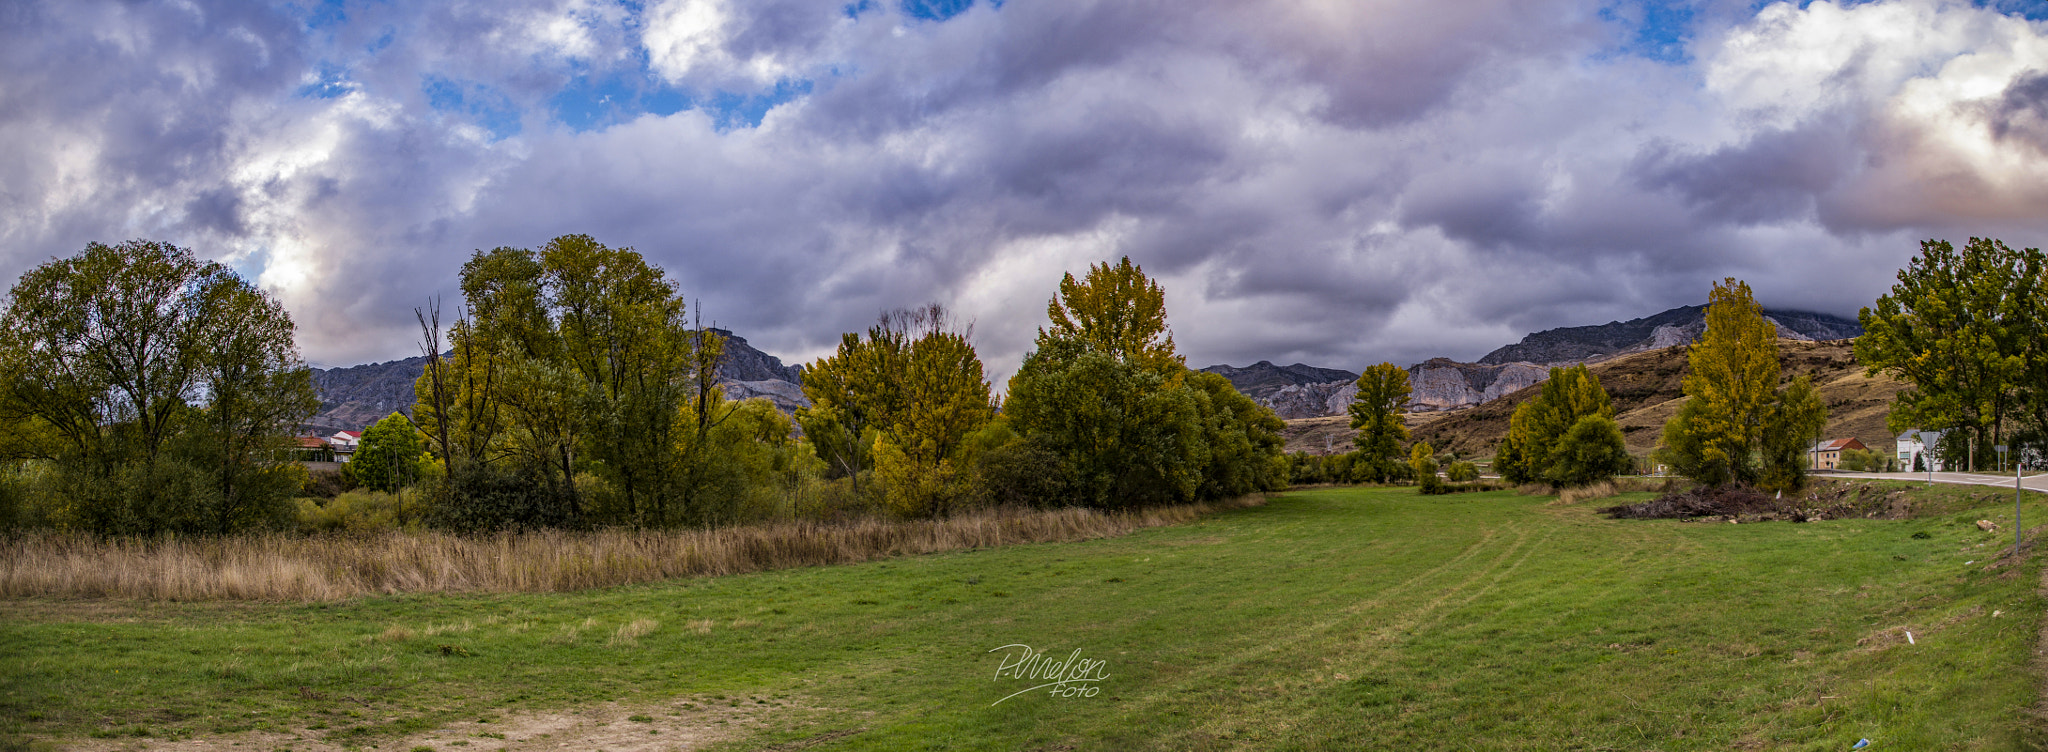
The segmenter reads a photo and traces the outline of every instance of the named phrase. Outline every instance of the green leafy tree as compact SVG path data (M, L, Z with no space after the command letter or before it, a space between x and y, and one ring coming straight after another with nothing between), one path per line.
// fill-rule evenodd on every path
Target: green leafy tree
M1049 309L1050 325L1040 330L1036 345L1010 381L1004 412L1029 450L1057 457L1067 496L1092 507L1120 508L1230 496L1282 487L1288 481L1277 416L1240 395L1221 377L1188 372L1167 330L1163 290L1126 259L1117 265L1097 264L1082 281L1066 274Z
M1358 455L1352 466L1355 477L1374 482L1385 482L1396 478L1400 455L1400 445L1408 439L1408 432L1402 421L1402 412L1407 406L1411 392L1408 374L1405 370L1390 363L1382 363L1367 368L1357 381L1358 392L1349 407L1350 426L1359 432L1354 439Z
M418 478L418 466L424 451L418 430L406 416L394 412L366 429L363 433L349 467L358 484L372 490L394 492L413 483Z
M12 290L0 338L0 369L4 369L7 448L20 456L55 461L65 489L55 516L59 523L107 533L214 532L271 521L289 509L280 451L294 426L315 408L310 379L291 341L292 325L282 309L219 263L199 261L187 250L165 243L137 240L114 246L92 243L79 255L49 262L25 272Z
M1481 477L1477 465L1469 461L1455 461L1448 466L1445 473L1450 481L1462 483L1476 481Z
M851 478L857 494L862 472L872 469L883 482L883 502L902 516L943 515L974 494L964 486L968 439L994 416L994 406L981 362L970 341L972 330L953 330L943 307L933 303L922 308L887 312L865 336L846 334L838 351L807 368L804 388L813 405L799 412L799 418L818 453L838 476Z
M1551 460L1543 475L1544 479L1556 486L1565 487L1583 486L1629 472L1634 468L1634 461L1627 452L1622 432L1612 418L1596 412L1582 417L1557 440L1555 449L1550 453Z
M1793 491L1804 481L1802 452L1818 435L1826 420L1826 408L1803 378L1786 389L1780 389L1775 327L1763 315L1746 284L1731 278L1715 285L1710 295L1706 333L1688 352L1690 370L1682 384L1687 401L1665 427L1658 456L1677 473L1711 486L1739 483Z
M1946 241L1924 241L1920 253L1899 274L1891 291L1858 314L1865 333L1856 340L1856 355L1872 375L1884 372L1912 385L1897 396L1887 422L1894 433L1911 428L1949 428L1962 440L1946 443L1950 462L1963 467L1979 455L1990 456L1992 445L2004 443L2014 420L2032 428L2025 438L2038 444L2048 423L2048 350L2042 343L2043 294L2048 291L2048 262L2038 248L2015 251L1996 239L1973 238L1959 251Z
M1005 412L1025 436L1061 459L1071 498L1096 508L1127 508L1192 500L1202 481L1203 450L1199 408L1186 389L1170 388L1166 377L1142 365L1124 361L1072 339L1043 338L1010 381Z
M694 449L704 445L713 404L720 337L690 324L683 299L669 279L631 248L611 248L586 235L564 235L537 250L501 248L475 254L463 267L462 282L468 314L450 329L451 358L431 358L416 384L415 415L448 464L449 492L441 520L456 527L601 523L662 526L709 521L712 507L729 510L732 500L701 495L696 480L710 458ZM601 511L588 506L581 495L584 488L603 489L607 499ZM434 329L422 313L422 327L432 342Z
M298 466L280 460L291 444L290 430L317 412L319 404L309 370L299 358L294 341L294 324L281 305L242 279L232 278L204 289L206 318L198 336L208 350L200 362L205 396L199 412L187 426L192 457L212 478L211 532L224 535L238 528L261 524L279 517L299 484Z
M1579 453L1592 450L1567 444L1567 437L1585 418L1593 416L1609 419L1606 424L1611 426L1613 411L1610 398L1595 375L1581 363L1568 368L1552 368L1538 395L1518 406L1511 417L1509 430L1494 464L1504 478L1513 483L1545 482L1562 486L1584 485L1626 470L1629 463L1624 449L1620 464L1603 455L1602 463L1586 465ZM1617 470L1603 474L1597 469L1619 466ZM1619 432L1616 428L1614 444L1620 445ZM1574 455L1568 467L1564 467L1567 455Z

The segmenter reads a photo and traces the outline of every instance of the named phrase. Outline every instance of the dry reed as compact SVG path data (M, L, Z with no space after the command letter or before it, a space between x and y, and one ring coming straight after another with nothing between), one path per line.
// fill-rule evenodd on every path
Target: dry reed
M1669 491L1673 484L1669 479L1657 478L1629 477L1624 476L1602 481L1581 487L1557 489L1550 489L1558 497L1551 504L1561 506L1590 500L1603 499L1626 493Z
M993 510L936 520L892 521L870 520L836 524L801 522L690 531L609 530L588 532L541 531L469 537L435 532L412 534L393 532L370 536L259 534L219 538L107 539L64 533L22 534L0 540L0 597L40 596L161 600L331 601L372 594L448 592L558 592L693 576L723 575L1025 543L1068 541L1120 535L1139 529L1188 522L1213 511L1263 503L1252 498L1219 504L1173 506L1125 513L1106 513L1076 508L1042 511Z

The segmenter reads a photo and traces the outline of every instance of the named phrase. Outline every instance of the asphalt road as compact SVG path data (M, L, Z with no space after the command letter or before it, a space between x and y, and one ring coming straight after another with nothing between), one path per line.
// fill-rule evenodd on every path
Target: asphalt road
M1985 473L1937 472L1931 474L1933 482L1939 483L1992 486L2011 488L2014 484L2014 477L2009 474L2004 475ZM1930 477L1930 473L1873 473L1851 472L1817 472L1814 477L1835 478L1897 480L1927 482ZM2048 473L2026 476L2022 481L2021 486L2028 490L2048 493Z

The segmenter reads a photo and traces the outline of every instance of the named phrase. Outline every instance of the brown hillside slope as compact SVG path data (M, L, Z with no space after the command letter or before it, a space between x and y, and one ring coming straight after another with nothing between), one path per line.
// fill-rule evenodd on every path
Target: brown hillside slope
M1811 375L1830 412L1826 438L1859 438L1866 446L1887 451L1893 447L1885 421L1893 397L1906 386L1887 376L1866 377L1854 360L1851 340L1805 342L1779 341L1782 378L1787 382L1801 375ZM1686 347L1673 347L1620 357L1589 366L1611 396L1630 452L1646 456L1656 445L1664 422L1676 412L1683 399L1681 382L1687 368ZM1426 421L1412 427L1413 439L1428 442L1440 450L1454 450L1463 456L1490 456L1496 451L1515 406L1541 392L1539 384L1468 409L1414 416ZM1295 426L1306 421L1290 421L1288 450L1320 451L1324 441L1321 434L1340 426ZM1336 445L1349 449L1341 438Z

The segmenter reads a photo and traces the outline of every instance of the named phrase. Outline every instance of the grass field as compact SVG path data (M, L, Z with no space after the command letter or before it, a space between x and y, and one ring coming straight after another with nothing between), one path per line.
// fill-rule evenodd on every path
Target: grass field
M1980 533L1974 519L2011 520L2010 498L1950 491L1951 512L1932 518L1739 525L1603 519L1590 510L1606 501L1560 506L1508 492L1424 498L1404 489L1331 489L1282 494L1267 505L1111 539L1021 546L556 594L370 597L312 605L21 599L0 601L0 712L14 737L109 748L244 744L245 748L554 749L590 741L533 720L586 712L609 749L669 749L700 741L721 749L1180 749L1843 750L1865 737L1876 750L2033 749L2042 742L2035 652L2042 610L2038 563L1985 569L2011 533ZM1062 661L1078 650L1101 681L1001 698L1043 682L996 674L1021 643Z

